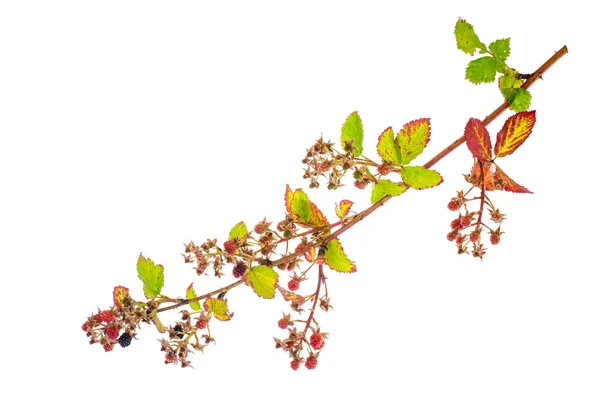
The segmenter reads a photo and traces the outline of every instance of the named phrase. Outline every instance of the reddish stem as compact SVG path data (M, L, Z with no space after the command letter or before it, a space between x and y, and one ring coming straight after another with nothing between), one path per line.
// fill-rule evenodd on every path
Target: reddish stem
M305 338L308 330L313 319L319 297L320 290L324 275L323 270L323 264L319 264L318 284L315 293L314 298L314 302L310 312L309 316L306 321L306 325L303 334Z

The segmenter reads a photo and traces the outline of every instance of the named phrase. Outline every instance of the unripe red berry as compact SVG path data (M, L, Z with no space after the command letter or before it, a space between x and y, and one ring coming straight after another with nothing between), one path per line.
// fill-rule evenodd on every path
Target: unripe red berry
M290 366L294 371L298 370L298 369L300 365L300 360L293 360L292 362L291 360Z
M196 327L199 329L205 329L207 327L208 323L209 322L205 319L201 318L196 323Z
M385 163L381 164L376 168L381 176L384 176L390 173L391 171L391 167L389 164Z
M81 328L84 332L88 332L90 329L89 321L86 321L82 326Z
M359 189L363 189L367 186L367 182L363 180L357 180L354 182L354 186Z
M100 313L96 314L91 317L91 321L95 323L100 323L102 322L102 318L100 314L98 314Z
M113 339L113 340L118 338L119 336L119 331L116 327L112 326L111 326L107 328L105 332L108 338Z
M453 198L448 204L447 206L450 211L455 211L459 209L461 204L460 201L455 198Z
M472 243L476 243L479 241L480 233L478 230L473 230L469 235L469 239Z
M492 233L490 236L490 242L492 245L496 245L499 244L500 240L501 239L499 234L495 233Z
M109 323L114 320L115 316L114 312L110 310L105 310L100 313L100 314L102 321L106 323Z
M313 349L316 350L322 349L325 343L323 336L321 333L315 333L311 335L310 340L310 344Z
M306 361L305 363L305 367L310 370L316 368L316 367L318 363L317 358L314 356L309 356Z
M329 171L331 169L332 163L331 161L326 161L319 165L319 172L321 173L325 173Z
M270 224L270 222L266 222L266 219L265 219L254 226L254 232L260 235L264 234L269 228Z
M232 254L234 254L237 248L237 244L236 243L232 238L224 243L224 249L227 253Z
M460 219L460 226L464 228L469 226L470 225L472 220L472 216L461 216Z
M104 350L105 352L109 352L113 350L114 345L110 343L107 343L103 345Z
M299 289L300 283L297 279L293 278L288 283L288 289L291 291L295 291Z
M455 229L453 230L447 234L447 239L450 241L454 241L458 235L459 233L457 229Z
M461 227L461 222L460 218L453 219L450 225L452 229L457 229Z
M285 315L283 318L279 319L278 323L278 327L282 329L286 329L289 325L291 323L290 319L290 315Z

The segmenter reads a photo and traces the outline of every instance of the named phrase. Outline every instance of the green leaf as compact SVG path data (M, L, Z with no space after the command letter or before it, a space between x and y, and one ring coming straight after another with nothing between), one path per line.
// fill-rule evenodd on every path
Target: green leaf
M377 146L377 150L379 155L383 161L387 161L397 165L401 165L401 158L400 149L394 138L394 134L391 127L388 127L379 137Z
M472 25L468 23L463 19L458 19L457 23L456 23L454 32L458 48L469 55L473 55L476 49L479 49L481 54L482 53L486 52L486 46L483 44L475 33Z
M443 182L443 179L439 173L435 171L424 168L420 166L406 166L401 169L400 173L404 182L412 188L417 189L421 189L430 188L438 185Z
M140 253L137 264L138 277L143 283L144 294L148 298L156 297L160 292L164 284L163 265L155 265L152 260L144 258Z
M238 241L243 242L246 240L247 231L247 227L243 221L238 223L230 230L229 237L229 239L232 239L237 238Z
M187 288L186 293L186 299L191 300L191 299L195 299L197 296L193 288L193 283ZM194 302L190 302L189 304L192 309L196 311L202 310L201 309L200 302L196 301Z
M341 142L343 147L345 141L353 140L353 143L355 147L354 156L361 156L363 149L363 128L361 119L357 112L355 111L348 116L343 125L341 131Z
M475 84L478 84L483 82L487 83L495 81L497 61L493 57L489 56L485 56L474 60L469 63L466 69L466 79Z
M513 76L508 75L504 75L499 77L498 81L498 85L501 92L505 99L508 101L513 90L522 86L523 81Z
M258 265L260 266L255 266L249 269L245 276L247 285L251 287L258 296L269 299L273 298L275 294L275 286L278 280L278 274L271 268L264 265Z
M489 51L498 61L505 62L510 54L510 37L505 39L500 39L493 42L489 45Z
M406 190L406 186L390 181L391 180L380 179L373 187L371 198L371 201L373 204L377 202L387 195L393 196L397 196L401 194Z
M430 119L426 118L423 118L414 120L405 124L398 134L396 141L400 148L401 162L402 165L407 165L419 155L420 155L430 140Z
M356 271L356 267L348 258L344 252L340 242L338 239L334 239L327 244L327 249L325 250L324 257L327 264L331 269L336 271L341 272L347 273Z
M531 96L530 92L522 88L516 88L511 91L507 99L508 104L510 109L516 112L521 112L525 111L529 108L531 101Z
M234 313L230 313L227 305L227 301L224 299L212 298L208 298L204 303L205 310L212 314L216 318L221 321L228 321L232 318Z

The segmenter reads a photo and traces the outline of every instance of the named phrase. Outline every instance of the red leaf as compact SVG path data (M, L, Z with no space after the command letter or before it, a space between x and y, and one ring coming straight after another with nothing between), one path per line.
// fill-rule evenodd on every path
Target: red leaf
M471 118L466 125L464 134L467 146L475 158L482 161L490 161L492 157L491 150L491 143L490 136L484 124L479 119Z
M504 125L498 134L494 150L495 156L502 157L511 154L528 138L536 121L535 110L533 111L523 112L517 113L507 119Z

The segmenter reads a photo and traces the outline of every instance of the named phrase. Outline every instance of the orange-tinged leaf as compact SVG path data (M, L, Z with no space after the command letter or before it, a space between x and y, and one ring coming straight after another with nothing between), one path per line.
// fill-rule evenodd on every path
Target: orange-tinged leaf
M480 187L482 182L481 173L482 166L484 174L483 183L486 191L492 191L496 189L494 182L494 174L490 170L490 162L482 163L476 159L473 166L471 170L471 176L474 182L473 185Z
M345 199L340 201L340 203L336 205L336 215L341 219L345 218L350 210L353 204L353 202Z
M534 193L525 187L517 183L513 180L507 175L498 167L496 167L496 171L494 175L494 179L503 185L503 190L505 191L517 193Z
M309 262L313 262L315 257L315 251L316 253L314 246L301 243L296 247L295 252L297 254L302 254L305 260Z
M398 134L397 139L397 143L400 148L401 165L406 165L416 158L423 151L430 139L430 118L422 118L420 119L414 120L405 124Z
M326 218L323 214L314 203L311 202L310 207L310 217L307 226L312 227L319 227L328 225L329 223Z
M277 284L276 287L282 295L285 301L291 301L296 303L301 304L303 303L305 299L304 296L296 294L283 288Z
M486 191L502 190L510 192L521 193L533 193L523 186L518 184L502 171L496 164L489 162L481 163L476 160L472 168L471 173L475 186L481 187L481 168L483 167L484 174L483 183Z
M310 202L305 192L300 189L296 189L293 193L287 184L285 195L285 203L288 214L293 221L299 224L309 227L318 227L325 226L329 224L326 218L314 203Z
M531 111L517 113L507 119L504 125L498 134L494 149L495 156L502 157L511 154L528 138L536 121L535 110Z
M115 306L120 308L124 307L124 305L129 298L129 289L125 287L121 286L118 286L114 288L113 293L113 301Z
M467 146L475 158L482 161L490 161L492 158L490 136L483 122L475 118L471 118L466 125L464 134Z

